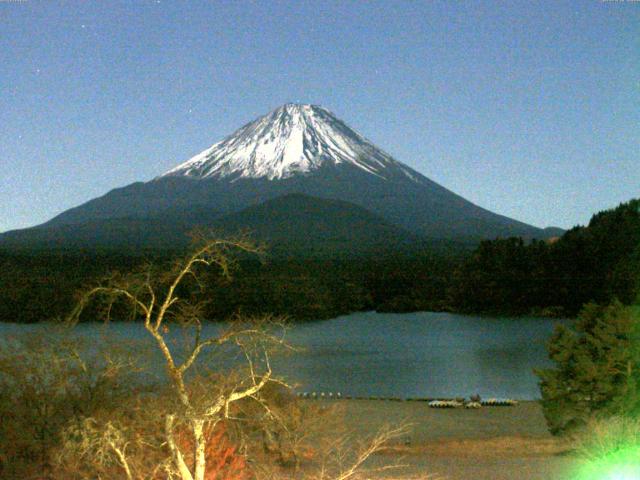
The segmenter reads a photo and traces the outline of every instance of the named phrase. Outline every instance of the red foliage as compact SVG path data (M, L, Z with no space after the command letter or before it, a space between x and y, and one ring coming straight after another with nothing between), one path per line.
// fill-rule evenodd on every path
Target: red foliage
M315 459L316 453L314 449L310 447L305 447L302 451L300 455L301 458L308 461Z
M206 446L205 449L206 467L205 480L247 480L251 477L245 457L237 452L237 447L232 443L227 434L224 423L220 423L214 428L209 427L205 429ZM176 436L177 444L184 456L187 464L193 464L194 441L193 436L187 429L182 429Z

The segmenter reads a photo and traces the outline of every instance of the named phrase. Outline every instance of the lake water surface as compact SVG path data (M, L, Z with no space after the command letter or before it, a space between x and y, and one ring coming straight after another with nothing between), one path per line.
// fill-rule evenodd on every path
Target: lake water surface
M550 365L545 346L557 321L537 318L482 317L428 312L401 314L385 314L368 312L348 315L329 320L294 325L287 334L288 341L302 350L290 356L274 360L274 371L296 385L298 391L340 392L344 395L394 397L437 397L468 396L477 392L484 397L494 396L533 400L540 397L536 378L531 369ZM112 323L107 330L109 335L125 338L145 338L142 325L133 323ZM45 331L40 325L0 324L0 336L22 331ZM82 324L75 328L81 336L98 339L104 329L101 324ZM220 326L209 325L206 330L213 334Z

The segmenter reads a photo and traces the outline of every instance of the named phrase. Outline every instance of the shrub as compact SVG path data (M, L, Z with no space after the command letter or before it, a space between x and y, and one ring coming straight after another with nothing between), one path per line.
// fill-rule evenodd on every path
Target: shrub
M614 416L607 418L601 418L592 420L582 429L575 434L572 439L575 452L582 461L578 474L579 480L600 480L604 478L618 478L623 479L640 478L640 420L627 417Z
M586 459L593 460L599 459L620 451L625 450L631 447L640 448L640 420L627 417L617 416L605 418L595 418L587 423L586 426L576 432L572 437L574 451L579 456Z
M51 456L52 449L60 443L62 431L68 422L92 414L99 409L115 410L136 390L130 374L135 371L136 356L125 353L121 345L105 342L96 347L90 347L76 337L70 336L67 332L53 331L43 328L39 335L25 335L2 339L0 346L0 474L1 478L29 478L30 474L47 475L51 470L53 462Z

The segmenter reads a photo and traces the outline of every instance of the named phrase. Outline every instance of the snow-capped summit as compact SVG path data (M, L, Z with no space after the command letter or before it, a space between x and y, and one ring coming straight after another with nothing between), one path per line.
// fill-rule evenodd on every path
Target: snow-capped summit
M134 183L114 190L62 213L25 235L64 235L66 231L73 238L81 232L99 242L129 242L142 245L146 242L170 242L171 232L181 235L195 227L212 227L244 224L249 228L288 218L293 211L306 215L319 215L318 223L292 223L277 234L288 238L291 229L308 229L311 236L337 221L341 226L332 235L342 238L345 218L353 218L355 230L362 229L361 219L370 231L377 231L372 222L399 227L410 234L422 237L452 239L474 239L519 236L530 238L545 238L549 236L545 231L483 209L396 160L364 138L326 109L313 105L286 104L248 124L195 157L151 181ZM353 216L354 209L363 209L370 214L367 221L361 214ZM115 234L114 225L121 225L127 234Z
M286 104L242 127L229 136L187 161L168 171L159 178L170 176L182 176L198 178L222 177L239 178L256 178L265 177L271 180L288 178L297 174L309 174L322 166L348 164L382 178L395 177L399 174L419 182L419 175L408 167L395 160L348 126L329 111L319 106L304 104Z

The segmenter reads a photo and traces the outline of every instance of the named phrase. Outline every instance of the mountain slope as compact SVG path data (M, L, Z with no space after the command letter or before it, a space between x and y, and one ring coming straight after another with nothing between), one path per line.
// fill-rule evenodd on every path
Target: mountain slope
M214 222L214 227L229 235L246 230L253 238L266 243L269 251L278 255L287 255L308 254L329 256L340 253L359 254L372 253L378 251L398 251L424 246L427 242L423 239L386 222L380 217L358 206L342 201L321 199L300 194L288 194L265 202L256 206L252 206Z
M210 209L224 215L284 194L298 193L354 203L379 215L389 222L418 234L430 237L451 239L466 238L476 239L513 236L523 236L529 238L546 238L550 235L540 229L488 211L471 203L423 177L424 183L382 180L370 175L363 175L354 168L347 166L339 168L328 166L318 170L314 176L294 176L277 181L260 178L243 178L233 181L225 179L196 179L180 177L165 177L146 183L137 183L110 192L106 195L63 213L41 226L57 226L65 224L80 224L91 220L128 217L142 219L158 215L167 210Z
M127 218L94 220L80 224L55 226L7 233L0 242L0 246L47 249L52 248L96 248L140 250L146 248L183 248L190 242L189 232L199 228L230 236L246 233L255 240L266 244L270 255L329 256L337 254L358 255L383 251L406 250L427 245L428 241L388 223L381 218L356 205L341 201L324 199L298 194L288 194L222 217L214 212L201 209L167 211L161 216L143 219ZM435 241L434 246L442 246Z
M512 236L531 238L548 238L552 233L491 212L470 202L423 176L376 147L328 111L318 106L288 104L248 124L206 150L149 182L139 182L112 191L103 196L66 211L44 224L24 232L27 237L38 230L120 219L124 222L153 222L162 217L171 217L177 225L197 223L197 215L204 214L207 222L284 195L297 193L326 199L341 200L357 205L382 218L386 222L421 236L446 239L478 239Z

